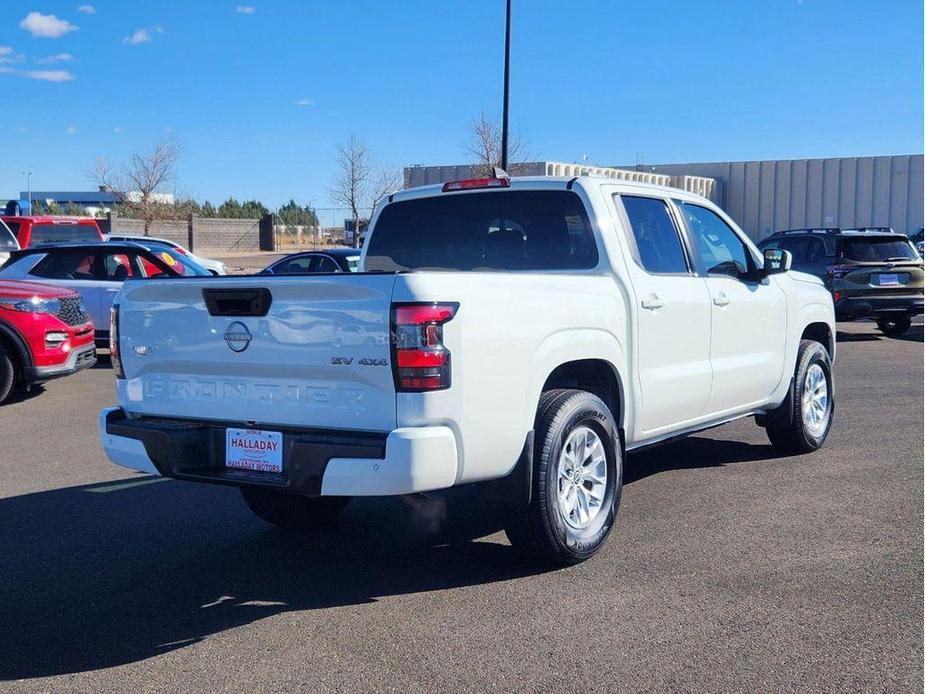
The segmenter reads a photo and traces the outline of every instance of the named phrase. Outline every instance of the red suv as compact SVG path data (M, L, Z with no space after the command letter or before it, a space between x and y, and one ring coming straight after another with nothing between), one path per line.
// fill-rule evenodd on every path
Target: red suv
M97 222L91 218L58 217L46 216L1 216L3 220L17 238L19 244L22 249L41 244L53 244L74 241L103 241L103 236Z
M0 404L4 401L16 385L35 383L70 374L96 363L94 340L94 327L79 294L71 290L37 283L11 280L0 280Z

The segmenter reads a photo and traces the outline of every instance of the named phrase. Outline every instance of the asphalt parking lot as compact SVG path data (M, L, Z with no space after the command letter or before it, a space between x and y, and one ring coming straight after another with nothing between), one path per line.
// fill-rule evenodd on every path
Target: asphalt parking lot
M469 493L448 495L449 520L437 523L439 501L423 507L399 499L355 500L336 530L299 537L282 534L250 515L234 489L155 480L110 466L97 445L96 412L113 401L113 375L107 364L49 385L0 409L0 687L4 691L155 691L410 690L613 691L921 690L923 599L923 330L919 322L903 340L882 339L870 324L840 325L835 424L825 449L807 457L777 458L752 420L741 421L630 458L617 531L596 559L576 567L548 572L518 563L492 515Z

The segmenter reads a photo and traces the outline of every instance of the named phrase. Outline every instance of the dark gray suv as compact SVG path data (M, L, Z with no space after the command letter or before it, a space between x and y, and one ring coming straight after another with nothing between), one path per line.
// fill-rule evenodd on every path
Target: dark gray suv
M908 330L912 317L923 312L923 286L925 278L922 259L907 237L883 226L852 229L824 228L795 229L777 232L759 243L761 249L778 249L791 251L793 269L820 277L832 294L837 320L844 321L873 317L882 332L889 336L899 336Z

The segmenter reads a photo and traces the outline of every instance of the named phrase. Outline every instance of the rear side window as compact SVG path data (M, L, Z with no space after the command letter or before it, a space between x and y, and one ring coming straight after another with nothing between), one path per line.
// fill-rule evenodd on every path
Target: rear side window
M459 271L588 269L597 266L598 254L590 223L580 198L572 191L505 191L495 192L449 194L389 204L383 209L370 239L366 257L366 271L440 270Z
M96 227L90 225L72 224L34 224L31 228L31 233L29 241L29 245L37 245L45 243L58 243L68 241L98 241L99 237Z
M666 201L660 199L625 195L620 197L627 214L641 265L646 271L657 274L674 273L688 273L688 267L678 230L669 211Z
M51 279L68 279L91 280L95 278L95 264L97 259L94 254L83 251L75 251L71 252L56 252L48 253L29 273L34 276Z
M839 238L840 254L843 259L858 262L884 262L892 260L918 260L918 254L906 239L900 239L881 236L883 237L853 238Z
M790 251L794 265L808 265L822 262L826 256L826 250L823 241L817 238L809 237L805 237L782 238L774 242L773 248ZM768 248L772 246L767 244L763 247Z
M19 247L16 239L12 232L3 225L0 225L0 251L4 251L15 250Z

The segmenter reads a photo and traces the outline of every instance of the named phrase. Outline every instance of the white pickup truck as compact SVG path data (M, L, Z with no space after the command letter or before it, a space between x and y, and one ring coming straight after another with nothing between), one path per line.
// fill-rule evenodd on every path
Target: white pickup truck
M399 191L378 206L357 273L222 277L126 282L113 309L112 350L119 406L100 413L101 443L112 462L147 473L239 487L247 504L259 517L283 527L305 527L335 518L353 496L410 494L488 480L485 497L506 507L506 531L513 545L553 563L577 563L597 552L614 524L621 494L624 453L752 415L782 452L809 452L821 447L833 423L835 332L832 299L817 277L790 271L787 251L760 252L730 218L708 200L679 190L597 178L513 178L499 176Z

